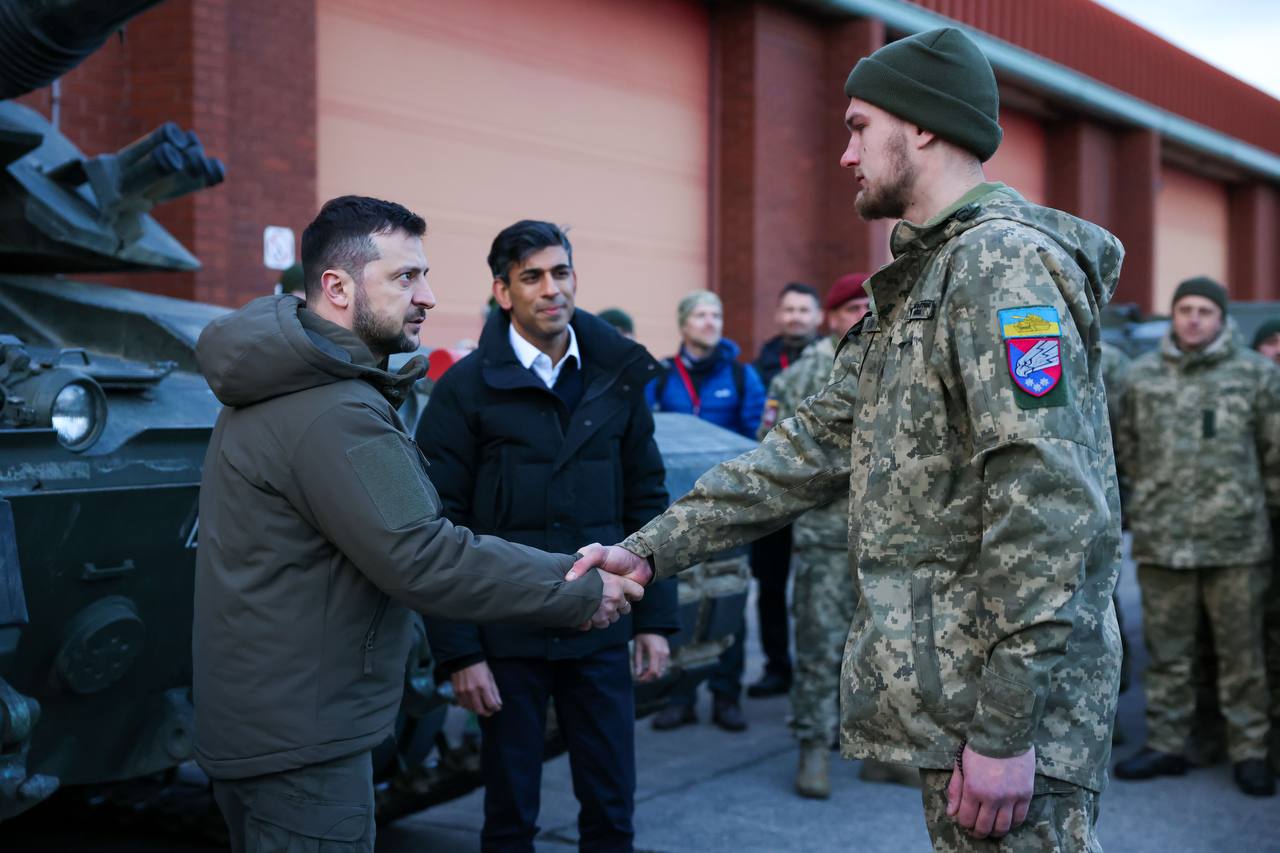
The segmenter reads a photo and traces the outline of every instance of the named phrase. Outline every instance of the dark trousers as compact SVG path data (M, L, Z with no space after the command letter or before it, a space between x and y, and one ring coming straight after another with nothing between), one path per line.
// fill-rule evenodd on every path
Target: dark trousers
M791 526L786 527L758 540L752 545L751 562L752 573L758 583L758 595L757 600L761 645L765 658L765 671L789 679L793 670L789 653L788 612L786 593L791 560L792 538Z
M567 745L574 791L579 803L579 846L582 851L632 851L635 778L634 734L635 708L627 645L606 648L584 658L552 661L541 659L489 659L503 709L489 718L480 718L482 738L481 763L485 789L485 820L481 841L482 851L533 851L536 837L548 699L554 702L560 731Z
M256 853L261 850L276 853L304 853L321 850L334 853L373 853L375 837L374 808L371 755L367 751L353 756L283 772L243 779L212 781L213 794L227 824L233 853Z
M744 616L741 626L734 636L734 642L719 656L716 666L707 682L712 694L736 701L740 700L745 661L746 621ZM673 690L668 700L668 705L695 705L697 684L693 682Z

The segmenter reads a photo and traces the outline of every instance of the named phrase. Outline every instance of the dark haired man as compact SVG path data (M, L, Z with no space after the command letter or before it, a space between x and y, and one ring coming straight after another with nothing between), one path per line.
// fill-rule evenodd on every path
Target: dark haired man
M303 234L302 252L308 298L265 296L209 324L199 339L196 358L222 404L206 458L199 505L202 531L197 558L193 642L196 755L228 824L233 851L295 849L322 842L327 850L372 851L375 828L370 750L393 734L417 610L484 620L515 620L549 627L608 626L630 607L608 578L565 584L562 575L573 559L474 534L446 520L419 453L394 411L423 369L421 359L395 375L385 370L389 354L414 349L427 312L435 305L422 246L423 220L398 204L350 195L329 201Z
M787 526L754 542L751 551L752 572L758 583L757 606L761 645L765 658L764 670L759 680L748 686L746 695L756 698L785 694L790 690L792 681L787 602L787 588L792 556L792 528ZM809 284L790 281L780 292L775 317L780 333L764 344L754 365L766 388L770 386L774 378L794 364L817 339L822 317L821 303L817 290Z
M561 229L548 222L521 220L496 235L488 258L498 310L490 313L476 350L444 374L436 385L417 432L447 516L457 524L543 549L572 551L582 542L621 536L644 525L667 505L664 467L653 437L654 424L642 392L657 366L647 351L575 305L577 282L569 240ZM664 583L651 589L632 614L605 631L583 633L429 618L426 624L439 675L449 677L459 704L480 716L485 807L481 846L485 851L532 851L537 827L548 700L554 701L580 805L580 848L586 851L631 850L635 782L633 671L641 681L661 676L669 656L667 636L678 629L675 585ZM635 639L634 667L629 666L627 643Z
M919 767L927 825L936 851L1096 851L1097 798L1106 781L1119 672L1119 639L1111 598L1119 567L1119 505L1099 356L1100 312L1118 282L1123 251L1117 239L1092 223L1030 203L1005 185L985 182L983 166L1000 144L997 79L980 48L961 29L942 28L896 40L860 60L846 80L848 145L840 161L859 184L855 207L864 218L901 217L892 234L893 261L866 280L874 310L844 337L826 386L770 431L759 449L704 473L690 493L618 547L585 546L577 569L597 565L639 580L670 575L714 551L758 537L849 490L849 557L859 598L843 658L840 730L842 753Z

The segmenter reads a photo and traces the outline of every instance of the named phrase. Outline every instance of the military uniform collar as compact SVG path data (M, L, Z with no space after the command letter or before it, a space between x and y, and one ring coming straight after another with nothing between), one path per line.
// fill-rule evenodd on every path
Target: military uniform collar
M976 224L975 220L991 203L1000 199L998 193L1020 202L1021 196L1014 190L1001 182L985 182L977 185L922 225L903 220L896 225L891 234L890 247L894 258L911 251L932 249Z
M1203 364L1211 364L1231 356L1237 349L1238 330L1233 319L1228 317L1222 330L1216 338L1201 350L1187 351L1180 348L1175 339L1172 325L1161 343L1161 354L1165 359L1187 367Z

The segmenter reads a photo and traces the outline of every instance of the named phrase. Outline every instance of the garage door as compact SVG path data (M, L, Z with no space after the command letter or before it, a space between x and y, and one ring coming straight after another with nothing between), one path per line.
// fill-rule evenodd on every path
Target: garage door
M1156 285L1152 308L1155 313L1168 314L1173 294L1179 282L1191 277L1205 275L1227 284L1229 225L1229 207L1227 191L1222 183L1165 164L1161 171L1161 181L1156 204Z
M445 345L478 335L491 281L485 262L491 240L501 228L523 217L549 220L569 226L579 278L579 305L589 310L620 306L636 317L638 337L659 356L675 348L674 305L686 291L708 285L709 21L704 5L683 0L467 0L414 0L320 0L318 27L318 192L321 200L352 192L397 200L427 218L430 278L440 303L423 334L426 344Z

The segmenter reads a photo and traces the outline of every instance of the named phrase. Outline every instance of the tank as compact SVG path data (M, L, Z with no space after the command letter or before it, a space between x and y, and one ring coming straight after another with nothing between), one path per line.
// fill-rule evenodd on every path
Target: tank
M153 206L223 182L225 170L192 133L168 122L116 152L86 155L35 111L9 100L0 102L0 474L0 822L48 802L9 826L135 824L215 835L222 826L202 775L191 761L191 619L201 466L219 405L198 371L193 349L203 327L227 309L76 280L87 273L195 270L200 262L150 216ZM408 660L397 738L375 754L380 821L464 794L479 784L477 747L446 685L436 685L425 632ZM0 98L11 99L46 85L71 69L132 18L160 0L0 0ZM731 553L697 568L680 589L682 630L669 677L638 690L638 713L653 711L680 679L703 679L739 625L748 582L745 558ZM689 416L659 415L658 434L672 495L681 494L710 466L754 444ZM426 381L411 402L420 410L431 385ZM433 363L436 375L454 359L443 351ZM559 741L553 724L547 734L550 755Z
M0 819L11 817L44 800L61 785L87 785L145 776L177 765L190 756L190 602L197 530L196 500L203 454L218 406L196 368L192 350L199 330L222 309L68 280L65 274L196 269L199 261L149 215L154 206L223 181L223 164L206 155L197 136L168 122L116 152L87 157L36 111L8 100L0 103L0 491ZM0 12L0 98L12 98L46 85L72 68L154 0L2 0Z

